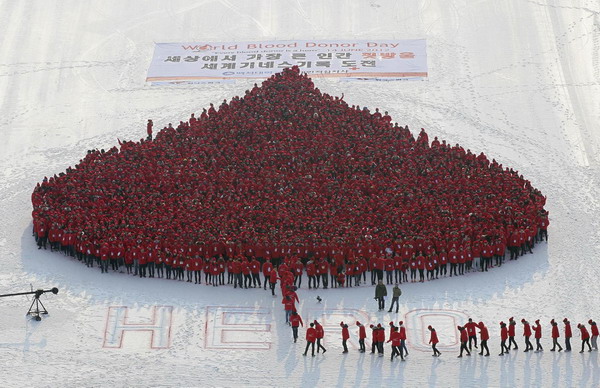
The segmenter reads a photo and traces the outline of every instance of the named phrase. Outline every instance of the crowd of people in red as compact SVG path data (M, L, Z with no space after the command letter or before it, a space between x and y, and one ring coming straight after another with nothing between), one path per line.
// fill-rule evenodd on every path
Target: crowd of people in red
M387 342L385 328L381 323L368 325L372 331L371 346L371 354L384 355L384 343L391 343L391 360L399 357L403 362L408 354L406 345L407 335L406 328L402 320L396 326L393 321L389 323L390 329ZM475 323L470 317L467 323L461 326L457 326L460 345L460 353L457 358L462 358L464 351L470 357L473 347L478 348L477 334L479 334L481 352L477 353L482 356L490 356L488 342L490 335L487 327L483 322ZM517 350L518 346L515 340L517 322L511 316L508 323L500 322L500 356L508 354L511 349ZM576 326L580 330L581 346L580 353L584 353L587 344L587 352L598 351L597 341L599 332L596 322L591 319L587 322L590 326L589 332L584 323ZM534 336L537 347L535 352L544 351L541 344L542 334L542 326L539 319L535 321L535 326L531 326L527 320L521 319L525 344L525 352L534 351L529 337ZM303 356L307 355L308 350L312 345L312 356L315 356L314 347L315 341L318 341L320 348L324 332L322 326L315 320L306 331L306 348ZM550 351L564 351L559 342L560 330L556 321L553 318L550 322L553 347ZM565 351L571 352L571 339L573 335L570 321L564 317L563 324ZM430 333L429 338L429 343L432 347L434 357L439 357L442 353L437 349L437 345L440 341L436 329L430 325L428 329ZM347 342L350 338L350 333L348 323L340 322L343 353L348 353ZM357 320L359 347L359 352L365 353L366 327ZM297 333L298 323L292 323L295 344L298 337ZM300 317L294 310L295 322L303 323Z
M243 288L261 286L261 271L265 281L285 264L299 287L305 270L310 288L360 285L371 271L371 284L385 276L388 282L425 281L501 265L507 252L513 260L532 249L536 241L547 239L548 213L544 209L545 197L517 172L485 156L435 138L431 143L424 129L415 138L408 128L393 124L390 115L348 104L341 98L322 93L296 66L278 73L240 96L210 108L173 128L170 124L153 136L153 121L147 124L148 137L137 142L126 141L108 150L90 150L78 164L37 184L32 194L34 235L39 247L62 251L104 271L121 270L143 277L164 277L201 283L203 273L206 284L223 285L227 269L229 283Z

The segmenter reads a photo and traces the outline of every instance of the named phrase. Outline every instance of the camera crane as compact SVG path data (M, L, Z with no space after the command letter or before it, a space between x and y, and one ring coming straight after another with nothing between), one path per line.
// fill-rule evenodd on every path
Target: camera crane
M17 293L5 294L0 295L0 297L7 297L23 295L34 295L34 298L28 311L26 315L30 315L37 321L41 321L41 314L48 314L47 310L41 301L39 297L45 293L50 292L54 294L58 294L58 288L54 287L54 288L48 290L38 289L34 291Z

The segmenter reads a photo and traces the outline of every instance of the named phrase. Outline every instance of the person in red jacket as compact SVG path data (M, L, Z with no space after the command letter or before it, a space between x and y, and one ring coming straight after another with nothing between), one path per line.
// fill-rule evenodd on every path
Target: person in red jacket
M317 348L317 354L322 348L324 354L326 351L321 342L324 337L324 330L321 324L316 320L313 321L316 332Z
M365 346L366 330L364 326L358 321L356 321L356 325L358 326L359 330L359 352L364 353L366 350Z
M400 351L404 356L405 357L407 357L409 353L408 352L406 345L406 341L407 337L406 332L406 328L403 324L403 321L399 321L399 328L400 338L401 342Z
M298 287L299 288L301 287L303 270L304 270L304 266L299 258L293 265L294 279L294 285Z
M437 334L434 328L430 325L429 324L428 329L430 332L430 337L429 344L433 345L432 346L432 351L433 349L434 354L431 356L438 357L442 354L438 351L436 347L437 343L439 343L439 338L438 340Z
M460 334L460 343L461 341L460 352L458 358L461 358L463 355L463 351L466 351L468 357L469 355L470 357L470 352L467 346L468 338L467 330L463 327L461 326L457 326L458 329Z
M290 320L291 312L296 310L294 300L289 295L285 295L282 300L282 304L284 305L284 309L286 314L286 323L291 325Z
M153 128L153 121L150 119L148 119L147 126L147 141L151 141L152 140Z
M577 326L580 330L581 334L582 346L580 353L583 353L584 351L585 344L587 344L589 349L588 351L591 352L592 350L589 339L590 337L589 333L586 328L584 324L578 324Z
M558 339L560 336L559 332L558 323L553 319L551 320L552 330L551 334L553 341L553 346L551 350L551 351L555 351L556 346L560 347L559 348L558 350L559 352L563 350L561 345L558 343Z
M313 288L318 288L316 274L317 276L316 270L316 266L312 259L307 262L306 268L306 272L308 277L308 283L309 289Z
M598 326L597 326L596 322L591 319L588 321L588 325L589 323L591 327L591 345L593 349L597 351L598 349L597 343L597 339L599 334Z
M503 356L505 353L508 354L509 350L507 346L506 347L506 342L508 338L508 330L506 325L504 322L500 322L501 332L501 352L498 356Z
M270 273L269 279L270 287L273 296L275 296L275 287L278 279L278 275L276 269L273 268Z
M523 335L525 338L526 350L525 348L524 352L527 352L534 349L530 341L530 337L532 334L531 327L528 321L527 322L524 318L520 321L523 325Z
M480 331L480 338L481 350L479 354L479 355L483 355L484 350L486 350L486 352L485 356L489 356L490 354L489 349L487 345L487 341L489 340L489 333L487 328L484 324L483 322L478 322L478 327Z
M509 339L508 348L510 351L513 344L514 345L514 349L517 350L518 346L515 340L515 336L516 322L514 319L514 317L510 317L509 319L508 328L508 335Z
M563 319L564 327L565 347L565 352L570 352L571 350L571 345L570 340L572 337L572 331L570 323L570 321L566 318Z
M394 357L400 357L403 362L404 358L402 353L400 350L400 335L397 327L394 326L387 342L391 342L392 352L391 357L391 361L393 361Z
M263 284L264 286L264 290L266 290L266 288L270 281L270 276L272 269L273 271L273 266L271 262L269 261L265 261L262 265L262 271L264 276L264 280Z
M289 319L292 328L293 334L294 343L298 342L297 341L298 335L298 328L301 324L303 327L303 322L301 317L297 312L296 310L293 310Z
M534 352L538 352L543 351L543 348L540 341L541 341L542 335L542 327L539 320L535 320L536 325L532 328L534 331L534 337L536 340L536 351Z
M306 334L306 339L307 343L306 346L305 351L302 356L306 356L308 351L309 347L312 347L312 354L313 358L315 355L315 351L314 353L315 347L316 334L316 330L314 327L314 323L310 323L310 327L307 329Z
M258 288L262 287L260 277L261 266L259 261L255 258L250 262L250 269L252 277L253 287L254 288L256 288L258 283Z
M342 321L340 324L340 326L342 329L342 344L344 349L342 353L348 353L347 342L347 341L349 338L349 334L348 325L346 324Z
M474 345L477 350L477 339L476 332L477 324L473 322L472 318L468 318L468 323L463 326L465 327L468 337L469 349L471 352L472 348L472 342L474 342Z

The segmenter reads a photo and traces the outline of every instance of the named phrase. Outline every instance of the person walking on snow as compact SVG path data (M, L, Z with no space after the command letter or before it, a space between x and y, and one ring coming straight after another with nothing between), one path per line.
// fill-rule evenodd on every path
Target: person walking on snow
M464 326L466 330L468 337L468 342L470 352L472 349L472 342L473 342L476 349L477 349L477 339L476 332L477 324L473 322L472 318L468 318L468 323Z
M322 348L324 354L326 351L321 342L324 336L324 330L321 324L316 320L313 321L316 332L317 350L317 354Z
M296 310L293 310L289 319L292 327L294 343L298 342L297 341L298 335L298 328L301 324L303 327L303 322L301 317L297 312Z
M366 351L365 346L366 330L364 326L358 321L356 321L356 325L358 326L359 330L359 352L363 353Z
M540 323L539 319L535 321L536 325L536 326L533 327L534 332L534 336L536 340L536 351L534 352L538 352L543 351L543 348L540 341L541 341L542 335L542 327Z
M392 297L392 301L389 309L388 312L392 312L392 310L395 303L396 306L396 313L398 313L399 307L399 297L401 296L402 292L397 283L395 285L392 291L393 292Z
M306 339L307 343L306 346L305 351L302 356L306 356L310 345L311 347L312 345L312 355L314 358L315 354L314 352L315 348L316 330L314 327L314 323L310 323L310 327L307 329L306 334Z
M347 341L349 338L349 334L348 325L346 324L342 321L340 324L340 326L342 329L342 344L344 349L342 353L348 353L347 342Z
M392 328L392 332L390 335L390 337L387 342L391 342L392 349L391 360L392 362L394 358L395 355L396 357L400 356L401 360L404 361L404 358L402 353L400 350L400 334L398 328L398 327L393 326Z
M459 358L463 357L463 351L466 351L468 357L469 356L471 355L469 350L467 346L468 338L467 332L465 328L461 326L457 326L458 329L460 333L460 340L461 344L460 349L460 355L457 357Z
M378 302L378 307L380 312L381 311L385 309L385 298L387 295L387 288L380 279L375 289L375 298Z
M572 336L572 332L570 322L567 318L563 318L564 327L565 345L565 351L570 353L571 349L571 345L570 340Z
M428 329L430 332L430 337L429 344L431 344L434 354L431 356L438 357L442 354L438 351L436 347L437 343L439 343L439 338L438 340L437 334L434 328L430 325L429 324Z
M585 325L579 324L577 326L580 330L581 334L582 346L580 353L583 353L584 351L585 344L587 344L589 349L588 351L591 352L592 350L590 343L589 337L590 337L589 333L586 328Z
M524 352L527 352L534 349L530 341L530 337L532 333L530 324L523 318L521 321L523 325L523 335L525 338L526 350L525 348Z
M514 345L514 349L517 350L518 346L515 340L515 336L516 322L514 319L514 317L510 317L509 319L508 328L508 339L509 337L508 349L511 350L511 345Z
M556 346L560 347L559 348L558 350L559 352L563 350L561 345L558 343L558 339L560 336L559 331L558 324L553 318L551 321L552 329L551 334L553 342L553 346L551 350L551 351L555 351Z
M501 352L498 356L503 356L505 353L508 354L509 350L507 346L506 347L506 342L508 338L508 330L506 325L504 322L500 322L501 332Z
M481 350L479 354L479 355L483 355L484 350L486 350L486 352L485 356L489 356L490 355L488 345L487 347L487 342L489 339L489 332L487 328L484 324L483 322L478 322L478 327L480 331L480 340Z
M590 324L591 328L591 345L593 349L597 351L598 349L597 343L597 339L599 334L599 330L597 325L596 322L591 319L587 322Z
M406 338L407 340L406 329L404 325L403 326L403 321L399 321L399 330L401 342L400 351L402 355L402 352L404 357L408 356L408 351L406 345Z

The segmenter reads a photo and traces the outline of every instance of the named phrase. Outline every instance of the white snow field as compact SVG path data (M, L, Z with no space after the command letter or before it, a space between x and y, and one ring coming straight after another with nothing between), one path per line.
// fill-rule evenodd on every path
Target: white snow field
M41 299L50 312L40 323L25 316L32 299L25 296L0 299L0 387L163 386L265 386L600 387L599 352L579 354L579 331L574 327L574 353L550 353L550 320L569 317L574 326L591 318L600 321L600 221L600 0L195 0L144 1L0 0L0 259L0 293L11 293L58 286L58 295L44 294ZM36 183L77 163L90 148L110 148L119 138L138 140L145 135L145 120L153 118L156 129L188 118L191 112L243 93L255 80L213 85L150 86L144 82L155 42L339 39L427 39L429 78L418 82L342 82L328 78L314 81L323 92L344 96L347 103L387 110L395 121L461 145L517 169L548 197L550 216L549 242L537 246L533 254L488 272L404 286L400 314L377 313L371 286L332 290L299 290L299 311L305 322L317 318L325 324L327 354L304 358L304 329L298 344L293 344L280 301L261 289L240 290L156 279L141 279L118 273L102 274L60 254L37 250L31 234L31 193ZM388 345L385 358L357 352L357 326L351 325L351 352L342 356L340 321L372 323L403 320L408 323L409 355L406 362L390 362ZM511 351L510 356L499 357L499 322L511 318L543 321L545 352L529 353ZM474 356L457 359L455 326L469 317L486 322L491 331L491 357ZM434 359L423 337L430 323L440 332L442 357ZM520 323L517 330L519 346L523 346Z

